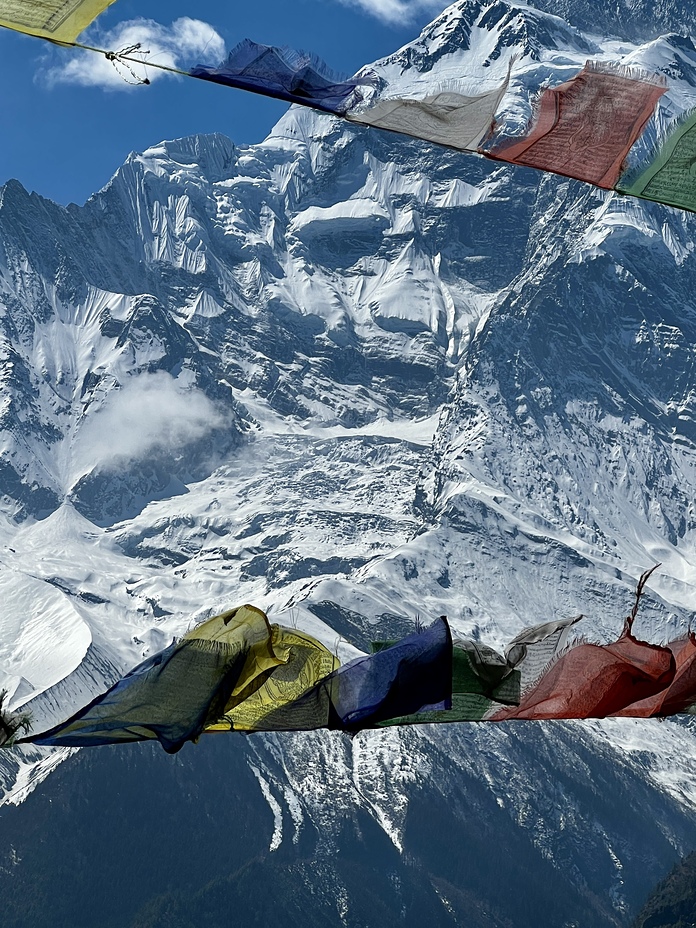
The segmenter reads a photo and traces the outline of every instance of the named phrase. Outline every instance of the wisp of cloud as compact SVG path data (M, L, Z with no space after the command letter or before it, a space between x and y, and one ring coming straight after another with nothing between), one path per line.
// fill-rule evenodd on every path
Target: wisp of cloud
M103 407L90 416L81 430L73 449L73 460L79 473L96 467L102 471L114 469L127 462L141 460L153 452L178 452L215 429L223 427L227 421L226 414L199 389L181 386L168 372L144 373L129 380L121 389L110 394Z
M345 5L354 6L390 25L398 25L411 23L424 13L432 15L442 10L449 5L449 0L341 0Z
M225 55L224 41L211 25L196 19L181 17L167 27L152 20L141 18L122 22L106 33L93 29L84 42L116 52L140 43L142 50L151 53L144 57L148 60L167 67L184 68L193 63L218 63ZM42 75L49 85L64 83L101 87L108 90L131 89L135 82L126 80L131 76L120 65L116 66L101 55L77 49L65 63L48 69ZM165 71L128 61L128 65L142 81L146 76L150 81L172 75Z

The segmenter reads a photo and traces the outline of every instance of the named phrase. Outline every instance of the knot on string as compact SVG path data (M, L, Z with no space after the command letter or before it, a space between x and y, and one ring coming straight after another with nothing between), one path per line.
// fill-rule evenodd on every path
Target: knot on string
M109 51L104 52L105 58L113 64L117 72L124 82L133 85L150 85L150 79L146 77L142 78L137 74L128 62L129 57L138 52L142 55L146 55L150 54L149 50L141 50L141 43L137 43L130 46L126 46L117 52ZM126 73L120 69L125 69Z

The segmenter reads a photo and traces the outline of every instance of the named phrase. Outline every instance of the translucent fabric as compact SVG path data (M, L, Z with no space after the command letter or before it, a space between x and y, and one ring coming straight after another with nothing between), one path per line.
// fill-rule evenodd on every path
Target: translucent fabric
M537 683L524 694L518 707L500 710L490 718L494 721L505 721L511 719L553 719L600 718L620 714L632 715L636 703L662 692L673 682L675 674L675 660L670 648L642 642L635 638L628 627L616 642L605 645L580 643L572 647L555 660Z
M495 90L476 96L466 96L459 93L447 91L417 99L384 99L367 108L347 113L347 118L352 121L397 132L459 150L476 151L492 131L495 114L508 86L508 79Z
M157 739L166 751L172 753L180 749L186 741L196 739L206 726L218 720L227 709L251 693L265 679L264 674L283 661L272 653L271 631L264 613L252 606L243 606L212 619L191 631L183 639L141 663L111 688L65 722L44 733L24 739L41 745L88 746Z
M296 700L339 666L339 660L315 639L301 632L274 625L272 629L272 647L274 655L283 661L268 669L261 684L244 698L234 699L226 706L223 716L213 724L206 727L205 732L215 732L235 730L248 731L260 730L263 726L262 721L272 710L279 710Z
M634 702L613 714L620 716L641 717L669 716L680 713L692 713L696 704L696 637L691 632L687 637L669 642L667 646L674 656L675 668L674 677L668 686L649 698Z
M280 709L274 710L259 722L258 730L305 730L325 728L353 731L375 727L381 722L423 711L451 709L452 687L452 641L447 620L441 618L424 630L374 654L359 658L337 669L297 700Z
M231 685L241 672L246 656L241 647L231 647L220 642L185 641L171 647L139 665L105 694L99 697L67 721L42 734L30 738L33 744L78 747L157 739L168 753L175 753L187 741L198 737L206 725L224 711Z
M573 618L557 620L540 624L524 629L506 646L505 657L509 665L516 668L520 676L520 688L522 693L526 692L530 686L538 681L565 645L570 630L582 617L578 616Z
M51 39L58 42L73 43L78 36L114 0L0 0L0 25L25 33Z
M400 641L375 643L372 653L340 667L337 657L309 634L269 623L263 612L248 605L217 616L190 631L182 640L143 662L104 694L52 730L16 740L43 745L86 746L156 739L171 753L203 732L240 731L293 731L326 728L351 732L382 726L450 722L600 718L610 716L653 717L696 712L696 634L659 645L638 640L631 632L649 570L640 578L635 605L618 640L608 644L568 641L570 631L580 617L538 624L515 636L503 654L475 640L458 638L453 642L445 617ZM25 718L6 712L0 699L0 745L25 726Z
M262 45L245 39L229 53L228 59L216 67L197 65L189 73L194 77L270 96L293 103L297 103L335 114L341 115L364 98L359 89L362 84L371 84L374 79L369 77L341 80L331 73L325 64L314 56L285 47L281 48Z
M451 708L447 709L422 711L379 723L379 727L395 725L442 723L464 721L480 721L496 705L518 705L520 697L520 674L497 652L477 642L459 639L454 642L452 656L452 693ZM374 648L381 649L382 643L377 643Z
M650 166L632 183L625 184L623 180L618 183L617 190L623 193L659 202L668 205L696 212L696 112L694 112L667 139Z
M625 157L645 126L666 86L662 80L603 64L589 62L576 77L558 87L546 89L541 96L535 121L527 136L521 139L502 140L485 152L489 157L560 174L591 183L612 190L617 184Z

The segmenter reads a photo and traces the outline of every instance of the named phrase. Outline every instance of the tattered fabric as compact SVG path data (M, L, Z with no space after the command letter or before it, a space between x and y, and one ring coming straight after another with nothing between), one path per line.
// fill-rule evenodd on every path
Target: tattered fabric
M26 739L36 744L80 747L157 739L168 753L177 752L186 741L196 739L206 726L220 718L229 706L249 695L263 681L265 673L282 662L272 651L270 629L264 613L252 606L244 606L210 620L189 633L181 640L143 662L107 691L66 721L43 733Z
M328 69L326 65L314 56L285 47L281 48L262 45L245 39L229 53L228 59L217 67L198 65L190 70L191 76L308 106L340 116L363 99L360 89L361 84L374 82L371 78L339 80Z
M352 731L375 727L383 721L424 711L441 710L451 708L452 686L452 641L447 621L441 618L428 627L377 653L359 658L336 670L293 703L271 712L259 722L258 728L265 730L308 730L324 728Z
M616 187L619 192L696 212L696 112L694 112L669 136L652 163L640 176L631 183L626 183L623 178Z
M675 665L674 676L669 685L650 697L632 703L628 706L614 713L618 716L637 717L665 717L682 713L693 713L696 706L696 636L690 632L686 637L669 642L666 646L673 654Z
M669 648L640 641L633 636L629 625L616 642L605 645L586 643L577 644L558 657L537 683L524 693L519 706L500 710L490 718L493 722L513 719L561 719L602 718L622 713L632 716L634 704L664 691L674 680L676 666L674 656Z
M618 182L623 161L645 126L666 86L663 80L641 74L633 76L607 64L588 62L578 75L560 86L545 90L541 96L536 119L528 135L524 139L502 140L485 152L489 157L560 174L613 190Z
M459 150L476 151L491 133L496 112L508 86L509 75L501 86L491 91L475 96L466 96L457 92L447 91L417 99L383 99L366 108L347 113L346 117L352 121L397 132Z
M50 39L57 42L71 43L75 41L80 33L105 9L115 0L0 0L0 25L28 34Z
M505 650L505 659L508 664L516 669L520 676L520 687L523 694L539 680L566 645L572 627L581 620L582 616L571 617L538 624L524 629L510 641Z

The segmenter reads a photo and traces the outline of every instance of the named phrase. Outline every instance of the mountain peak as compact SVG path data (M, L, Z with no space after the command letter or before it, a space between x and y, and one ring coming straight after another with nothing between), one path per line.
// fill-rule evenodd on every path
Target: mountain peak
M47 695L64 718L108 684L113 667L129 668L193 623L240 602L254 602L341 652L404 635L421 619L446 613L456 634L499 645L525 625L584 612L591 637L616 637L644 567L661 560L640 614L641 633L655 641L685 631L696 609L696 387L695 218L557 177L489 161L295 107L262 144L240 148L219 134L163 142L131 156L108 187L82 206L65 211L10 184L3 197L23 197L24 209L0 210L3 288L0 300L1 453L0 564L4 599L16 605L0 614L0 684L52 682L80 669ZM670 722L651 728L648 762L626 761L649 750L625 719L610 727L498 729L466 726L378 733L346 744L346 795L355 796L356 757L368 764L358 779L380 824L399 841L413 829L408 806L430 764L461 847L477 829L453 813L487 795L496 839L482 923L536 925L542 902L520 923L519 893L541 885L572 905L552 923L615 924L644 891L645 847L652 848L651 868L670 862L675 848L653 824L674 835L695 817L694 733ZM524 4L474 1L451 6L411 44L375 65L393 94L422 95L449 81L471 94L501 83L516 56L500 115L506 126L524 130L540 87L572 77L590 56L649 68L691 58L688 43L670 38L642 48L587 34ZM342 840L322 811L347 808L336 788L336 744L319 735L296 749L253 739L253 765L286 826L313 812L333 841ZM586 787L631 772L625 795L637 811L630 827ZM518 847L523 835L531 853L511 855L524 869L499 917L500 846ZM478 871L468 884L464 870L438 885L463 887L460 923L465 924L482 892ZM539 789L552 757L564 797ZM601 900L601 917L587 919L574 900ZM308 782L305 769L326 750L327 761ZM413 776L395 777L403 758L415 766ZM47 626L42 594L60 625ZM423 817L423 833L433 838L430 810ZM562 828L537 828L562 814Z
M166 140L146 150L138 157L143 161L155 161L164 159L183 166L199 166L212 182L219 177L228 176L238 157L239 150L229 138L220 132L204 134L198 134L174 140Z
M501 57L506 49L514 49L518 56L538 60L545 51L570 49L588 56L597 52L597 45L586 36L557 16L511 0L460 0L449 7L424 29L419 37L395 53L377 62L378 67L400 66L402 70L412 69L424 75L433 70L443 58L466 54L484 69Z

